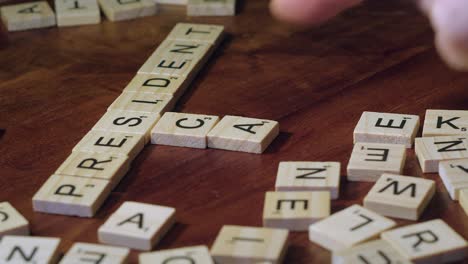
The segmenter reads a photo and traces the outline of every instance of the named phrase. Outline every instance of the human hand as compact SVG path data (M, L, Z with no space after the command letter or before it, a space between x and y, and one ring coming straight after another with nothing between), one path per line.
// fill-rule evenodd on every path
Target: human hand
M457 70L461 70L468 71L468 0L415 0L423 12L427 15L430 20L435 32L435 44L441 56L449 66ZM362 0L271 0L270 9L274 16L281 20L293 23L307 25L319 24L347 9L362 2Z

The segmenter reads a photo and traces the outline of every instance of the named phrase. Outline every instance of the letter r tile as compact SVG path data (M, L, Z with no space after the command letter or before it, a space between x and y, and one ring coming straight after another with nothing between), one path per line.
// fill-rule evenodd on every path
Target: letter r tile
M458 234L448 225L443 221L439 219L432 220L402 227L385 232L381 234L382 239L390 243L401 255L415 263L448 263L465 260L468 256L468 245L466 240Z

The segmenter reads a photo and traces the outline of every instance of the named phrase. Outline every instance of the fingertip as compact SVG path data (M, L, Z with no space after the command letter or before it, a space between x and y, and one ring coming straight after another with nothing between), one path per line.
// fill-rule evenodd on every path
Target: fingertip
M361 2L361 0L272 0L270 3L270 9L273 15L280 20L291 23L297 24L308 25L319 24L336 15L345 9L355 5Z
M464 44L461 44L447 36L442 33L436 34L435 44L438 51L440 55L447 65L453 69L459 71L468 71L468 50Z

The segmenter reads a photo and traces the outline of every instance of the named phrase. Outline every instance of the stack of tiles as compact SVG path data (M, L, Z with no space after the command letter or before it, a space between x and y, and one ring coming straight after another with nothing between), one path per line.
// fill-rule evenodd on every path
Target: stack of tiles
M280 162L276 182L276 192L266 192L263 213L263 225L266 227L283 228L292 231L307 231L310 224L312 224L329 216L331 209L331 199L337 199L339 195L340 167L340 163L336 162L305 162L307 161L293 162Z
M150 131L163 113L171 109L178 98L184 91L221 40L224 30L222 26L179 23L143 66L135 77L127 86L122 93L111 105L108 110L85 137L73 148L73 152L49 179L44 184L33 197L33 206L35 211L84 217L92 217L108 196L113 188L117 185L129 169L132 162L150 140Z
M415 115L411 115L369 112L364 112L361 117L354 131L354 143L355 143L347 169L348 180L353 181L366 181L375 182L384 173L401 174L405 163L406 155L406 148L411 148L415 137L419 127L419 117Z

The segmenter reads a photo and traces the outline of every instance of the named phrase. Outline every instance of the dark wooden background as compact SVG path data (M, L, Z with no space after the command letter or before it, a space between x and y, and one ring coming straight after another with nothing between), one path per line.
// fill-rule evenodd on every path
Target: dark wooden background
M341 161L343 176L340 199L332 202L333 212L362 201L372 184L345 181L345 170L352 147L352 132L362 112L366 110L424 115L426 109L468 109L468 75L451 71L439 59L432 44L433 34L426 19L407 1L370 1L317 28L307 29L289 28L276 22L269 14L266 1L241 1L238 15L234 17L208 18L187 18L183 10L166 10L160 15L128 21L113 23L106 21L99 25L68 28L54 28L12 33L0 32L0 130L0 178L0 201L10 201L30 221L33 235L62 237L61 251L65 252L73 242L97 242L97 229L123 201L135 201L176 207L178 222L155 248L162 249L203 244L211 246L221 227L226 224L261 226L264 193L273 189L279 161ZM281 133L263 155L148 145L135 161L130 171L105 203L95 218L85 219L32 212L31 198L41 185L69 155L73 147L105 112L139 68L176 23L183 21L224 24L229 36L176 106L176 111L221 115L239 115L271 119L280 121ZM456 202L450 199L437 174L422 174L411 149L403 173L407 175L414 175L437 180L437 192L420 221L441 218L468 240L468 217ZM291 234L286 263L326 263L330 261L330 253L308 241L307 232ZM138 252L133 251L131 260L136 261ZM402 225L415 222L397 220Z

